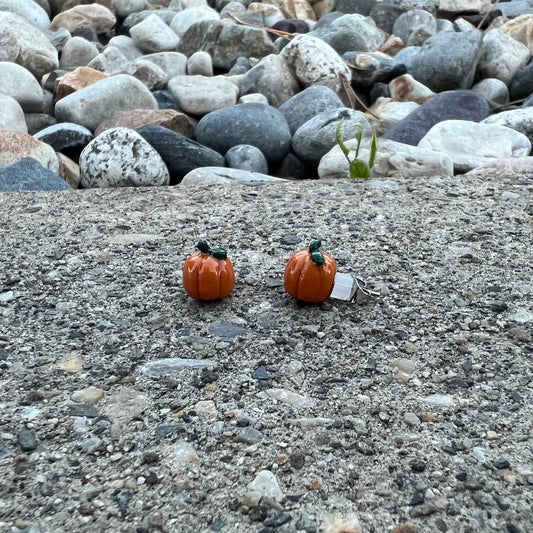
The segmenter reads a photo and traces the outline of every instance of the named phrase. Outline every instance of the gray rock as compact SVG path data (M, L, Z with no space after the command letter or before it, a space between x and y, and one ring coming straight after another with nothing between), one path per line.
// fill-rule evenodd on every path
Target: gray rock
M375 0L337 0L336 5L335 3L334 11L339 12L346 14L355 13L367 16L369 15L371 10L375 3Z
M527 46L519 42L509 35L500 31L499 29L491 29L484 33L481 55L477 68L478 77L483 78L495 78L501 80L507 85L512 81L517 72L528 64L531 55Z
M0 0L0 11L10 12L20 16L33 26L42 30L47 30L50 26L50 20L49 16L44 9L33 0Z
M61 151L67 148L83 147L87 145L93 138L92 132L86 128L77 124L71 123L60 123L48 127L40 131L34 135L35 138L50 145L56 151Z
M408 116L408 115L419 107L418 103L411 101L394 101L389 98L381 97L372 105L371 110L380 119L373 119L371 123L376 132L379 136L384 134L386 132L393 126Z
M256 186L271 182L281 182L285 180L264 174L237 169L221 167L205 167L195 169L186 174L181 183L184 185L207 184L224 184L222 185L238 184L252 186Z
M439 0L383 0L374 4L370 11L370 17L375 21L376 25L388 34L392 34L394 23L399 16L406 12L413 10L424 10L436 16Z
M323 112L344 107L343 103L334 91L322 85L314 85L305 89L285 102L279 109L285 117L289 126L291 135L303 124L313 117Z
M336 130L340 121L344 120L342 132L344 140L355 138L356 132L356 125L359 124L363 127L363 137L371 136L372 132L372 128L363 113L347 108L340 108L335 110L327 111L315 116L298 128L292 139L292 147L294 152L300 160L307 164L313 165L317 165L322 157L333 147L337 144L336 135Z
M309 35L322 40L328 44L339 54L349 51L376 51L385 41L387 37L386 33L375 25L371 19L358 14L347 14L336 19L329 25L310 32Z
M58 52L62 52L66 44L72 37L70 31L65 28L60 28L50 36L50 43L55 47Z
M19 51L16 55L16 62L28 70L39 80L45 74L57 69L59 65L58 60L58 53L45 34L37 28L33 26L23 18L17 15L0 11L0 33L3 42L10 42L12 47L15 47Z
M300 86L292 71L288 66L283 57L271 54L262 59L258 64L247 71L241 79L239 84L241 96L254 93L261 93L266 97L270 105L277 108L293 96L300 92Z
M512 101L528 97L529 95L533 93L533 61L529 65L518 71L509 86L510 98Z
M84 188L138 186L154 186L169 185L169 174L166 166L160 156L144 138L133 130L118 127L107 130L98 136L85 147L80 156L80 183Z
M55 107L55 117L62 122L73 122L84 126L93 131L104 119L118 111L138 109L158 109L157 102L148 89L137 79L128 75L118 75L104 79L77 91L59 100Z
M224 157L219 153L178 133L158 125L148 125L142 127L137 130L140 135L158 152L167 166L170 174L171 184L177 183L189 172L199 167L212 166L224 166Z
M419 176L453 176L453 164L450 157L442 153L384 139L378 139L378 150L374 167L371 172L373 178L398 178L402 177L413 178ZM349 177L349 165L339 146L335 146L322 158L318 167L318 176L323 179L337 179ZM369 152L369 142L365 141L361 146L359 158L368 162ZM347 140L346 145L351 151L350 158L353 158L357 144L355 140Z
M155 15L161 18L164 23L169 26L176 14L176 11L169 9L161 9L155 10L151 9L149 10L140 11L132 13L125 18L122 22L120 26L122 33L128 34L133 27L141 22L150 16Z
M118 49L125 58L129 61L133 61L140 58L144 55L142 51L136 46L134 41L132 38L125 35L119 35L110 39L106 47L112 47Z
M87 65L90 68L109 74L120 72L129 61L119 48L109 45L105 49L91 60Z
M37 439L32 431L25 429L18 432L17 439L22 450L23 451L32 451L36 449L38 445Z
M475 72L481 53L482 33L477 30L462 33L448 32L440 33L428 39L421 48L419 54L414 58L410 72L414 78L436 92L457 89L467 89L472 86Z
M439 12L448 16L458 15L467 12L485 13L491 9L491 0L439 0Z
M149 61L157 65L166 75L167 82L175 76L182 76L186 74L187 56L178 52L159 52L161 53L149 54L146 55L141 59Z
M129 33L135 44L139 49L146 53L154 53L174 50L179 42L179 38L176 34L161 18L154 14L146 18L141 22L131 28Z
M232 147L225 155L225 162L228 167L262 174L268 174L268 163L262 152L254 146L243 144Z
M23 109L17 101L13 98L0 92L0 108L2 112L0 115L0 130L4 130L19 131L24 133L28 133L28 129L26 123Z
M62 69L73 69L82 66L87 66L99 53L97 46L93 43L79 36L75 36L68 40L62 51L59 66Z
M421 50L421 47L417 46L407 46L398 52L395 57L395 60L405 65L408 71L412 68L413 60L417 57Z
M506 111L492 115L481 121L481 124L495 124L508 127L527 136L530 141L533 142L533 107L521 107L523 108Z
M490 110L487 100L471 91L461 90L456 91L446 91L436 95L415 110L385 133L384 138L411 145L417 145L424 135L437 123L445 120L456 119L468 120L478 122L489 116Z
M387 83L391 80L406 73L407 69L405 65L396 59L380 52L346 52L342 56L347 62L352 74L352 84L365 89L369 89L377 82Z
M500 106L509 102L509 91L507 85L501 80L494 78L486 78L476 83L472 88L472 92L484 97L492 107L496 106Z
M149 8L148 0L113 0L113 5L116 11L117 15L121 18L125 18L131 14L137 12L142 11Z
M238 442L247 444L251 444L251 445L259 443L263 440L264 436L262 432L252 427L245 427L238 432L234 438L234 442Z
M127 74L134 77L143 83L150 91L161 90L167 85L167 75L162 69L152 62L140 58L127 64L119 71L114 74Z
M26 157L15 163L7 167L0 169L0 191L4 192L9 191L57 191L70 190L73 188L56 173L43 166L36 160L30 157Z
M337 52L330 46L319 38L306 34L298 34L281 50L281 55L292 70L300 83L304 88L315 84L324 85L336 92L340 90L342 86L340 79L351 80L351 72Z
M192 75L213 76L213 65L211 56L207 52L203 51L198 51L191 55L191 56L187 61L187 74Z
M56 118L46 113L25 113L25 117L26 123L28 127L28 134L33 135L42 129L49 126L53 125L57 123Z
M187 113L195 115L205 115L215 110L235 105L239 91L238 87L233 83L222 76L207 77L203 76L190 75L188 76L177 76L171 79L168 83L168 88L180 108Z
M220 109L206 115L199 121L196 131L196 137L199 142L221 153L225 154L231 147L241 144L247 144L255 146L261 150L269 162L281 160L289 151L291 138L289 127L282 113L273 107L262 104L248 103Z
M278 52L275 46L264 31L256 28L239 25L229 22L213 20L196 22L187 31L177 47L177 51L189 56L200 50L208 52L213 59L213 67L222 69L229 70L238 58L242 56L260 58Z
M444 153L453 161L455 173L463 173L473 169L478 166L500 159L527 156L531 149L531 143L525 135L507 127L494 124L477 123L464 120L447 120L438 123L430 129L418 144L419 148L431 149Z
M217 11L205 5L201 5L197 6L192 6L177 13L170 24L170 27L175 34L180 37L183 37L188 29L195 24L199 22L213 20L218 21L220 17Z
M393 27L393 34L399 37L406 46L420 46L430 37L437 33L437 22L434 16L426 11L422 10L413 10L402 14L395 21Z
M513 0L508 2L500 2L497 7L502 13L504 17L511 18L517 17L525 14L533 14L533 4L531 0Z
M167 358L153 361L143 364L140 368L140 372L145 375L152 378L157 379L163 378L167 379L178 378L186 371L202 369L211 369L215 367L215 362L211 360L205 359L168 358Z

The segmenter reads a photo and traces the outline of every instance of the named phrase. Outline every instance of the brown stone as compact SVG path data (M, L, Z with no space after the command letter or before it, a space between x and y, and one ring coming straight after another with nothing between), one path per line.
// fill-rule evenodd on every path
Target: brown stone
M513 19L500 26L500 31L506 33L529 48L529 52L533 54L533 14L524 14Z
M393 533L415 533L416 531L415 527L411 525L405 524L399 524L390 532Z
M75 189L79 188L80 180L80 173L79 166L72 160L63 154L59 152L56 154L59 162L59 173L60 177L68 183L71 187Z
M65 28L72 32L81 26L86 25L91 27L99 34L109 31L116 23L116 18L112 11L101 5L93 3L88 5L79 5L56 15L52 21L51 30L55 31L61 28Z
M80 5L97 4L101 5L105 7L114 13L115 13L115 9L112 0L65 0L64 5L60 8L60 12L63 12Z
M56 80L55 87L55 102L74 92L90 85L107 77L106 73L87 67L79 67L71 72L64 75Z
M54 149L49 145L36 139L31 135L21 132L6 130L0 130L0 168L4 168L13 164L28 156L33 158L46 168L55 172L58 172L58 160Z
M194 127L189 117L185 114L172 109L155 110L147 109L138 109L130 111L118 111L98 125L94 133L95 137L105 130L116 127L124 127L132 129L137 129L143 126L153 124L162 126L179 133L189 138L194 134Z

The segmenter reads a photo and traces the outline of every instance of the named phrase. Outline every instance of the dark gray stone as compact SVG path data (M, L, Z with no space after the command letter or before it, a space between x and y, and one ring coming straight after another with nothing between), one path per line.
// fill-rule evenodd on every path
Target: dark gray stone
M37 160L28 157L21 160L14 164L0 170L0 191L4 192L9 191L55 191L72 190L72 187L58 175L40 164Z
M168 109L181 110L174 99L170 91L166 90L160 90L152 92L156 99L159 109Z
M225 338L234 338L240 336L246 336L250 331L246 328L236 324L228 322L220 322L212 324L209 328L209 332L214 335L218 337Z
M425 10L433 15L437 15L437 7L440 0L385 0L377 2L371 10L370 15L378 27L390 34L393 32L393 25L397 18L402 14L416 9Z
M268 174L268 163L261 150L254 146L243 144L230 148L225 156L226 165L231 168L264 174Z
M69 405L69 415L75 417L80 417L95 418L100 416L101 412L96 406L88 404L78 403L80 404L73 404Z
M22 450L23 451L32 451L36 449L38 445L37 439L36 438L32 431L26 429L21 431L17 434L17 439Z
M420 46L430 37L437 33L437 22L435 17L430 13L424 10L412 10L401 15L397 18L393 26L393 34L400 37L406 46Z
M256 429L252 427L245 427L238 432L234 439L235 442L239 442L247 444L256 444L262 441L264 437L263 433Z
M252 103L245 103L216 110L204 116L197 125L196 137L199 142L221 153L225 153L234 146L241 144L248 144L259 148L269 162L281 160L290 150L291 134L286 119L280 111L266 104Z
M252 68L249 59L246 57L240 57L236 59L234 64L227 74L232 75L237 75L244 74Z
M369 15L371 10L377 2L374 0L337 0L336 5L335 3L334 11L338 11L344 14L360 14L365 16Z
M278 30L290 33L308 33L310 29L308 24L304 20L296 19L285 19L278 22L272 26L272 29Z
M400 62L400 63L404 64L408 71L412 68L413 61L419 54L422 48L418 46L407 46L398 52L395 57L395 60Z
M10 451L9 450L4 444L1 440L0 442L0 458L6 457L10 455Z
M186 31L177 47L177 51L183 53L189 57L195 52L202 50L208 52L213 59L213 67L227 70L231 68L237 59L242 56L260 58L279 52L264 30L236 24L231 22L212 20L196 22Z
M65 149L83 147L87 145L93 138L93 134L89 129L74 123L63 122L48 127L40 131L34 135L35 138L52 146L55 151L61 151Z
M481 56L482 32L478 30L463 32L443 32L429 38L421 48L420 52L414 59L409 73L417 80L436 92L458 89L468 89L472 86L477 65Z
M382 136L384 138L407 144L416 146L421 139L433 126L441 121L455 119L479 122L488 116L490 112L489 104L486 99L470 91L461 90L443 92L433 97L396 124Z
M225 166L223 156L215 151L176 132L164 127L157 125L148 125L140 127L137 131L159 154L167 166L170 176L170 184L172 185L180 182L185 175L192 170L199 167L214 166Z
M285 102L279 109L282 112L286 119L292 134L303 124L313 117L323 112L344 107L343 103L333 90L327 87L319 85L314 85L302 91Z
M336 11L325 14L313 27L313 30L318 30L325 27L329 26L337 19L343 16L345 13L339 11Z
M526 98L533 92L533 62L518 71L511 82L509 87L510 97L511 101Z
M281 162L274 174L275 175L282 178L297 179L318 179L317 168L318 167L305 164L298 157L292 153L289 153Z
M406 73L407 69L405 65L396 59L379 52L346 52L341 56L349 63L357 68L350 68L352 75L352 84L363 89L369 89L377 82L382 82L387 83L397 77Z
M337 144L336 135L336 130L340 121L344 120L342 132L344 140L353 139L356 134L356 124L363 126L363 137L367 137L371 135L372 129L368 121L365 117L363 113L347 108L340 108L322 113L312 118L301 126L295 133L292 140L292 146L293 150L300 160L310 165L318 165L322 157L332 148Z

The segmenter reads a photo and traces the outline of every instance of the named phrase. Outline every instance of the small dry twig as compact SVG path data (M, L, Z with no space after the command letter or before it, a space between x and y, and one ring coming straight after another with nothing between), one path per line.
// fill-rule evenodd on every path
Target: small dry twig
M347 79L340 75L341 82L349 100L351 108L355 110L355 102L357 101L363 108L363 109L377 120L380 118L368 108L356 92L351 85Z
M286 32L252 24L247 22L240 19L235 15L230 13L229 16L233 19L240 24L251 27L264 30L275 35L279 37L285 38L290 40L298 34Z

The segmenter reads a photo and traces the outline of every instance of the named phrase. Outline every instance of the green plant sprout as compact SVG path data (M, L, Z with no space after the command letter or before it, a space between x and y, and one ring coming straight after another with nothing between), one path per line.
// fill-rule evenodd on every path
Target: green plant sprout
M355 152L355 157L351 160L349 156L350 150L345 144L342 138L342 130L344 119L342 119L338 124L336 130L336 139L341 149L349 164L350 177L356 179L364 179L370 177L370 169L374 166L377 149L377 140L375 131L373 131L372 136L368 163L358 158L363 135L363 126L360 124L356 124L356 133L355 137L357 141L357 146Z

